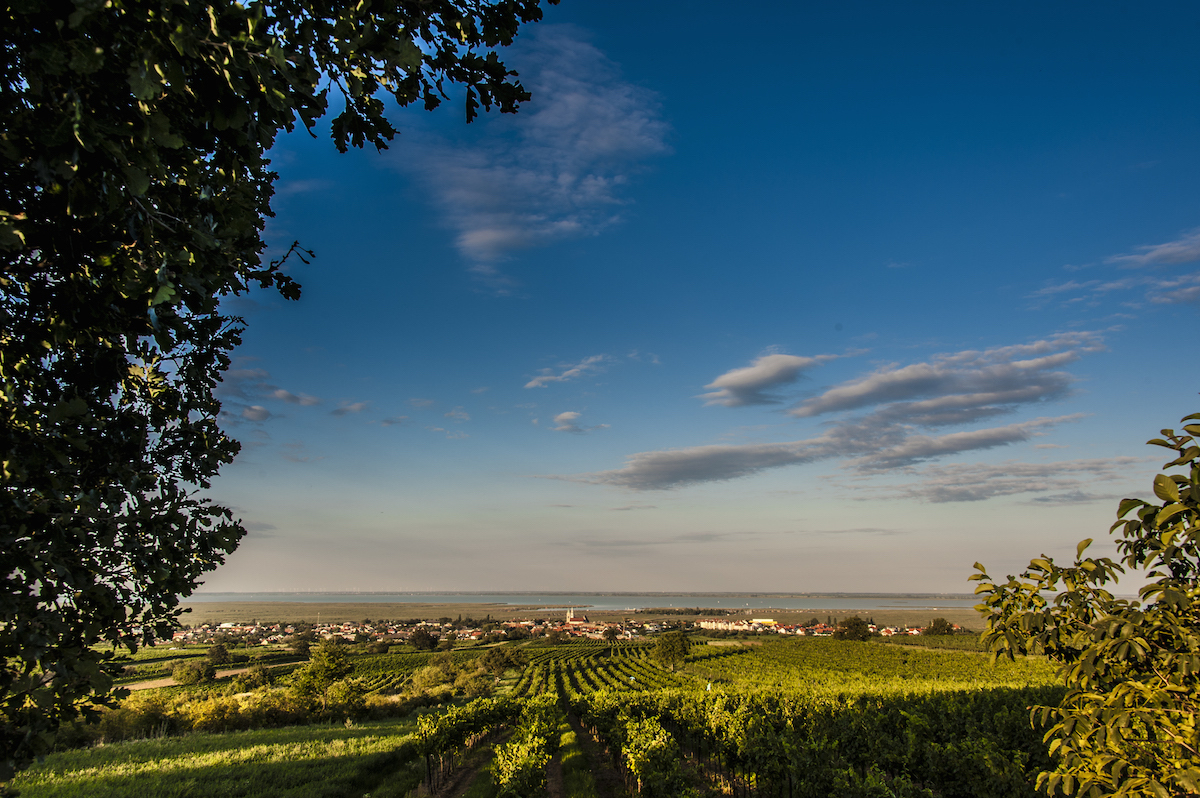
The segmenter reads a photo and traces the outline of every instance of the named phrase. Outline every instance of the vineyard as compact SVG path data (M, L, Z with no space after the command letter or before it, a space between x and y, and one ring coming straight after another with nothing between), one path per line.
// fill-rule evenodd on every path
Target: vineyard
M551 795L567 798L728 795L740 798L813 798L829 796L970 797L1032 796L1035 773L1050 766L1040 731L1031 725L1029 706L1057 703L1061 695L1052 666L1034 659L992 665L986 655L972 651L805 638L757 641L747 646L694 646L674 671L662 664L654 642L578 641L560 645L528 644L503 649L520 653L520 665L488 677L495 694L419 710L402 758L392 764L406 775L378 794L403 795L421 780L423 793L522 798L545 794L550 763L558 763L559 779ZM478 649L445 653L357 654L353 676L369 694L386 695L413 689L414 676L434 666L474 672L485 660ZM81 773L65 771L50 758L46 767L29 772L30 796L59 796L48 773L58 771L79 790ZM105 763L120 759L121 746L106 746ZM69 752L87 770L88 752ZM90 765L101 777L108 764L97 761Z
M468 746L515 725L514 741L497 748L491 774L500 795L535 795L565 716L578 721L604 753L604 765L618 772L628 794L648 796L723 795L770 798L833 796L1034 796L1033 777L1050 764L1038 730L1031 725L1028 706L1057 703L1062 695L1050 666L1036 659L991 665L986 656L969 651L933 650L817 639L741 647L705 647L694 650L681 670L673 673L654 662L652 645L588 643L532 649L528 664L505 698L481 700L442 715L422 719L422 747L430 774L443 781Z
M402 689L416 671L430 664L435 655L428 653L412 653L369 655L356 658L354 674L362 681L366 693L384 695L396 693ZM448 656L454 663L461 665L474 659L476 655L472 652L456 652Z

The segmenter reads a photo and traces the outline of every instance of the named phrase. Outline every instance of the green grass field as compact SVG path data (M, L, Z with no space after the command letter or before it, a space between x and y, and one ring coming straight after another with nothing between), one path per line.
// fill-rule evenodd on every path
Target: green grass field
M194 798L361 798L365 795L402 795L417 784L420 774L411 737L416 720L406 719L363 724L359 726L315 726L216 734L192 734L181 737L133 741L53 754L42 763L17 778L13 784L24 798Z

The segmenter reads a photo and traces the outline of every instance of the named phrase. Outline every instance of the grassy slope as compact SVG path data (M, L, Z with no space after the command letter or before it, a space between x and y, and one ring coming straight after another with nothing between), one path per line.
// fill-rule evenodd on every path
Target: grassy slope
M179 738L145 740L55 754L17 778L13 784L24 798L126 798L130 796L152 796L156 798L183 798L215 796L238 798L359 798L368 793L401 795L418 782L420 774L410 736L416 721L404 719L347 727L300 727L221 734L194 734Z

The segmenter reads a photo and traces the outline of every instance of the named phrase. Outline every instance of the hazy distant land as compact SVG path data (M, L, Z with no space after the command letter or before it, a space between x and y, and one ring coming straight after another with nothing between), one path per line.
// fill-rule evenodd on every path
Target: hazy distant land
M770 617L785 624L808 620L813 617L838 619L859 615L885 625L925 626L933 617L942 617L965 628L982 629L979 615L972 607L974 600L970 595L905 594L797 593L601 593L500 592L462 593L408 593L405 598L430 597L430 601L384 601L381 594L369 594L376 600L355 602L353 593L305 594L300 601L295 593L253 594L256 600L218 600L227 595L232 599L240 594L208 594L182 602L191 610L180 619L187 626L219 622L269 621L292 622L334 622L386 619L484 617L501 620L544 617L575 606L595 620L617 620L635 615L632 607L642 607L635 616L644 620L669 616L654 609L690 607L735 609L738 616ZM668 598L695 598L695 602L642 602L623 608L590 606L589 597ZM469 601L472 596L495 598L509 596L535 600L518 603L498 601ZM538 596L572 599L568 602L536 603ZM925 606L915 607L894 606L919 600ZM796 599L809 606L797 607Z

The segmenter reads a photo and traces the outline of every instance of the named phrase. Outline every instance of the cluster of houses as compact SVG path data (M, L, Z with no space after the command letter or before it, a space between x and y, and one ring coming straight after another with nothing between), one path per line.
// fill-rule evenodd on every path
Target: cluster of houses
M736 620L724 619L704 619L697 622L698 627L706 630L749 633L774 633L786 635L811 636L832 636L837 627L828 623L804 624L781 624L770 618ZM878 634L882 636L913 635L921 635L921 629L912 627L885 626L881 627L869 622L868 628L872 634ZM956 631L960 628L954 625Z
M592 622L584 615L568 610L564 619L530 619L465 623L448 619L430 620L326 623L306 624L243 624L237 623L203 624L174 632L174 641L180 643L207 643L225 640L239 640L251 645L268 645L284 643L297 633L310 633L317 638L332 638L336 636L352 642L386 642L405 643L419 628L443 640L452 634L454 640L465 642L550 636L602 639L606 638L630 639L663 631L666 624L655 622Z
M238 640L250 645L268 645L285 643L296 634L306 633L317 639L339 637L347 641L362 643L374 642L405 643L419 628L444 641L481 642L542 637L546 636L600 639L633 639L661 632L669 628L694 627L705 630L732 633L768 633L805 636L831 636L837 628L831 623L785 624L770 618L706 618L695 622L685 621L590 621L587 616L568 609L565 618L545 618L479 622L470 618L466 623L445 618L435 620L373 621L306 624L245 624L233 623L205 624L174 632L174 641L181 643L206 643ZM919 628L875 625L869 622L869 631L884 636L921 634Z

